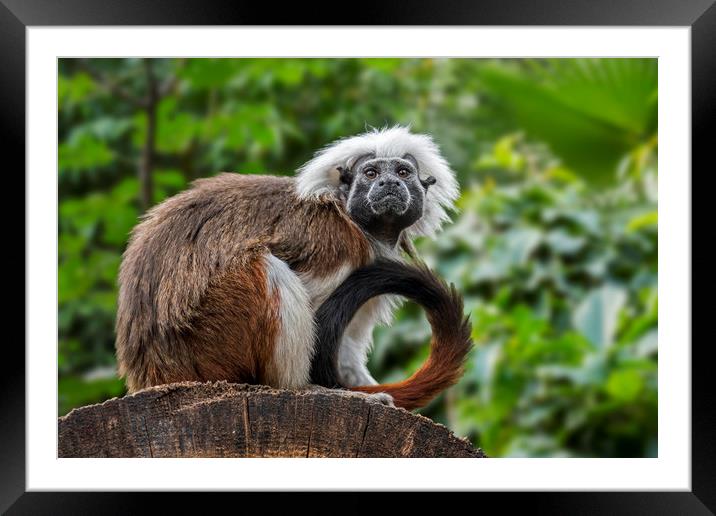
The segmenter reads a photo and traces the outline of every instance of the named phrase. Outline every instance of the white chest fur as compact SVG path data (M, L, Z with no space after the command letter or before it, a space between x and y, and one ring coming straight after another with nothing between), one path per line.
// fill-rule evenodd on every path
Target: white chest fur
M329 296L348 276L355 269L348 265L343 265L328 276L317 277L310 273L299 273L298 275L305 287L309 295L311 302L311 308L315 311Z

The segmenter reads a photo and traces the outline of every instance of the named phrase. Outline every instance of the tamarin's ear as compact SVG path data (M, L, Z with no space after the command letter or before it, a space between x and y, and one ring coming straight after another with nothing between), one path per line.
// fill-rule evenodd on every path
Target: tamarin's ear
M418 163L416 159L412 154L408 153L407 153L401 158L408 161L415 167L416 171L419 171L419 167Z
M436 178L432 176L428 176L428 177L424 179L420 179L420 181L422 185L426 191L428 190L429 186L433 185L437 182Z
M336 167L340 174L339 178L341 183L350 186L352 183L354 176L351 170L340 166Z
M428 176L428 177L424 179L419 179L422 185L427 193L429 186L433 185L437 182L436 178L432 176ZM406 153L402 158L403 159L410 162L415 168L419 173L419 167L418 162L414 156L410 153Z

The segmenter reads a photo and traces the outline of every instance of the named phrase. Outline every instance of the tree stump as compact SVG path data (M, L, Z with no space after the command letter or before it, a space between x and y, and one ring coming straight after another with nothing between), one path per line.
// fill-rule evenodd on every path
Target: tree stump
M385 406L354 394L336 390L302 391L275 390L270 387L222 382L210 383L185 382L153 387L134 394L74 410L59 419L59 457L476 457L485 457L466 440L455 437L446 427L402 409Z

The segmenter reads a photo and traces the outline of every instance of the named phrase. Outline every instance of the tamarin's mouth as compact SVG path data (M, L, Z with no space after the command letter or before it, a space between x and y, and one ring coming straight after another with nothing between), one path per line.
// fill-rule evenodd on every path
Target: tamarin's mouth
M399 192L387 192L379 198L371 201L370 204L371 211L375 214L380 215L390 212L400 215L404 213L409 208L409 203L405 196Z
M387 192L377 201L381 201L387 198L394 198L399 200L400 201L405 202L404 196L397 192Z

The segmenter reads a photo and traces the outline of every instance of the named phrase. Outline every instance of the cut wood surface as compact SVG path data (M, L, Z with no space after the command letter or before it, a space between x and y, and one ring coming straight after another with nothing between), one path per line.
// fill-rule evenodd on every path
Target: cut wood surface
M327 389L298 391L278 390L267 387L223 382L207 383L185 382L154 387L134 394L74 410L59 419L59 457L475 457L485 457L483 452L431 420L404 410L386 406L352 393Z

